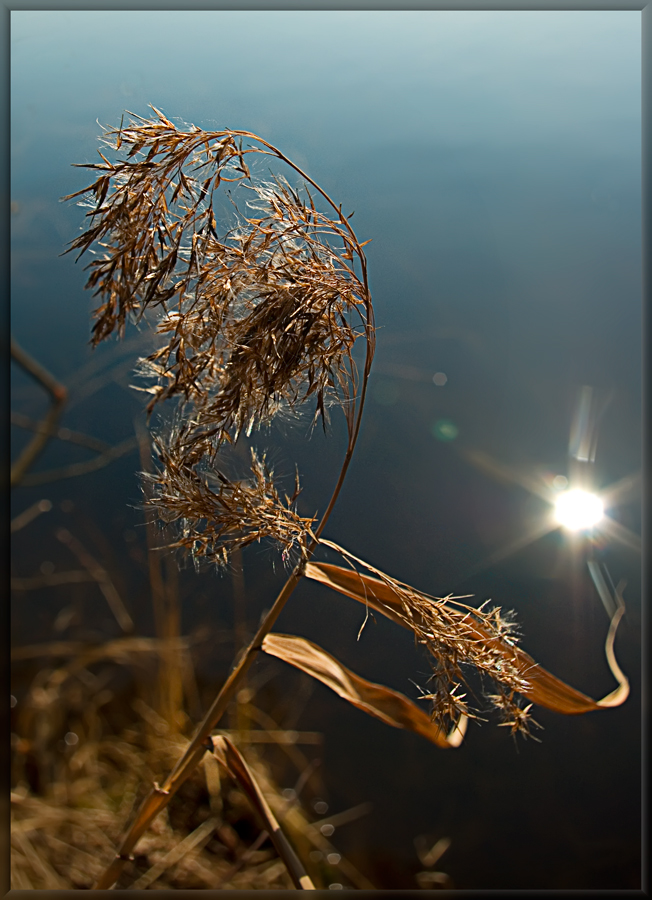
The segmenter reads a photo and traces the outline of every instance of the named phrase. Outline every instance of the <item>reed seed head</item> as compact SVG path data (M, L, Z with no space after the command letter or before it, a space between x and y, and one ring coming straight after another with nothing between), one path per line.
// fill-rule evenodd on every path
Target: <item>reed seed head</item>
M193 125L179 128L153 107L150 120L130 113L118 128L104 129L102 162L84 166L98 173L92 185L65 198L83 197L89 227L68 247L82 255L94 248L87 285L100 299L92 338L94 345L154 310L158 348L138 365L151 397L147 412L166 399L178 399L176 418L182 424L157 442L161 465L153 498L164 519L184 522L181 545L226 562L229 549L269 535L284 549L304 543L313 519L301 519L290 502L282 503L263 460L253 455L251 482L230 481L216 468L219 449L271 421L279 412L294 413L307 401L314 401L314 416L326 425L328 405L339 404L343 407L352 439L359 379L352 350L361 335L373 349L373 317L364 254L348 220L323 190L269 143L247 132L205 131ZM251 175L250 164L265 157L286 170L262 179ZM199 533L192 532L199 522L207 523ZM292 185L299 175L304 184Z
M251 467L248 480L231 480L216 466L206 471L203 478L194 468L175 458L175 448L156 442L161 466L157 474L146 476L152 487L152 502L159 509L161 517L166 523L177 522L181 534L173 546L187 549L196 558L201 557L225 566L232 551L264 539L271 539L281 547L284 562L292 556L304 557L314 518L303 518L296 513L295 504L300 491L297 476L294 493L281 498L274 483L273 472L268 466L264 455L260 457L251 449Z

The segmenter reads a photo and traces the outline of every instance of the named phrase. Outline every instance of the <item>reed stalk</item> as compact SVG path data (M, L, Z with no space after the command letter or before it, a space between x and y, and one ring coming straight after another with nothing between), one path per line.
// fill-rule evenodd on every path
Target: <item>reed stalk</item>
M205 496L221 505L222 521L216 528L210 515L203 535L191 523L177 544L221 560L253 540L269 535L282 542L285 557L295 548L300 558L254 636L241 653L183 755L162 785L154 785L126 832L115 858L95 887L102 890L114 884L138 839L204 757L208 740L304 572L342 488L357 441L375 343L373 315L364 251L343 211L315 181L273 145L247 130L207 134L193 127L182 133L157 110L153 120L132 117L129 127L106 132L116 152L124 142L132 147L125 162L90 166L103 172L95 184L77 195L91 195L91 227L70 246L83 253L98 241L110 251L90 264L89 285L107 299L97 313L94 343L123 327L129 313L142 315L148 305L167 306L178 295L178 313L159 322L159 331L173 333L168 345L146 359L144 370L159 378L150 407L176 393L192 411L168 440L157 442L165 473L149 478L159 509L167 507L172 518L203 520ZM347 423L348 441L340 473L325 511L318 523L298 518L291 508L299 487L283 507L264 460L252 456L256 487L248 493L241 482L230 482L218 469L219 494L197 483L197 460L214 459L222 443L236 441L242 429L270 419L281 401L292 409L311 395L316 396L316 414L326 421L326 397L341 403ZM212 198L221 180L252 181L245 159L247 152L273 156L303 181L306 200L283 179L253 189L266 214L262 219L248 218L219 241ZM358 335L345 316L358 314L367 349L359 387L351 349ZM207 166L210 174L201 187L188 173ZM330 216L317 211L308 186L326 203ZM234 289L244 299L246 315L232 303ZM211 334L209 347L196 337L198 329ZM217 319L225 336L223 345L212 323ZM181 273L181 282L171 286L171 274ZM146 236L157 232L159 250ZM250 301L252 278L257 299ZM174 361L161 369L164 356ZM142 161L128 162L139 153ZM243 150L242 140L253 142Z

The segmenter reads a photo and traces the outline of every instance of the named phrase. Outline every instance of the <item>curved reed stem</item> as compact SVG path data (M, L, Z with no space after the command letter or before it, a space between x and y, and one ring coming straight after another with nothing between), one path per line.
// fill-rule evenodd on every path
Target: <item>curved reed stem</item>
M95 890L108 889L116 882L138 841L153 820L164 808L201 761L206 751L212 749L208 742L209 737L224 713L261 647L263 640L270 631L304 573L305 567L319 542L319 538L339 496L357 441L375 346L373 311L368 283L366 259L352 228L341 210L320 186L275 147L250 132L229 132L253 139L266 147L268 152L284 162L315 188L337 214L337 219L351 237L352 247L360 263L364 292L366 353L359 394L354 400L354 414L347 408L348 443L340 473L328 505L316 528L310 534L310 539L300 563L292 572L248 646L244 648L181 758L161 786L155 785L143 802L127 830L114 859L94 886Z

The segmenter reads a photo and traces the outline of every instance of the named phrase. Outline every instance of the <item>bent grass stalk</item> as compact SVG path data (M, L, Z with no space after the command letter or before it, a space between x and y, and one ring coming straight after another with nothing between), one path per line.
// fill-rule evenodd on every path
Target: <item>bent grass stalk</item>
M93 330L94 345L155 311L160 346L139 364L150 397L149 414L163 401L176 400L176 412L167 429L154 436L159 468L143 474L147 500L163 522L176 525L178 538L171 546L224 566L248 544L271 538L294 568L250 643L244 647L180 760L161 785L155 784L125 832L115 857L94 887L105 890L114 884L143 833L209 751L243 781L297 887L310 889L313 885L266 805L254 776L235 746L210 737L258 653L263 651L307 672L359 708L393 726L413 730L443 748L460 746L468 719L478 717L466 699L464 666L474 668L497 688L487 697L513 732L529 736L531 705L522 707L518 695L566 714L617 705L625 700L629 687L613 656L613 637L623 609L621 597L607 639L607 658L620 686L604 700L595 702L544 671L518 647L511 616L458 603L461 598L434 598L389 577L321 536L341 490L357 441L375 346L374 317L364 251L340 205L275 146L247 130L207 132L195 126L178 127L152 106L151 119L128 113L128 123L104 131L103 142L113 161L100 152L101 163L84 165L98 174L94 183L64 199L84 198L89 226L65 251L94 252L87 284L101 300ZM295 636L270 634L277 618L304 574L376 610L410 630L431 656L433 691L422 695L433 703L431 717L406 696L362 679L317 645ZM281 499L265 457L251 448L251 467L246 479L226 475L226 448L281 415L296 416L308 401L326 430L331 405L343 410L349 438L333 493L321 517L302 518L295 507L300 491L298 474L293 495ZM318 545L337 552L349 568L311 562ZM279 172L264 180L247 163L274 160L298 185ZM361 376L353 357L353 346L363 336L366 345Z
M244 650L204 718L180 761L161 786L156 785L146 798L126 834L115 858L100 880L95 884L95 889L105 889L114 884L137 842L155 816L165 807L173 795L194 770L205 754L210 733L219 721L262 645L262 641L271 629L303 573L305 563L313 553L323 529L340 492L357 441L374 348L373 310L368 286L365 256L349 223L331 199L315 182L278 150L268 143L247 132L229 132L226 140L233 140L233 135L250 138L262 145L270 153L285 163L318 192L337 215L337 223L346 233L346 248L352 261L354 252L359 260L362 274L363 300L366 316L365 328L366 352L361 389L358 397L353 396L354 406L345 409L349 436L344 459L339 476L327 508L314 532L310 531L310 542L302 548L302 560L289 577L251 642ZM100 202L92 214L97 215L108 191L108 182L105 175L96 185L95 192ZM110 333L116 322L115 318L107 324L107 306L110 314L116 314L110 302L102 310L104 328L98 340ZM75 242L71 248L88 249L99 235L94 228L89 241L88 232ZM177 130L159 113L158 122L168 129ZM124 327L124 312L120 309L117 314L118 327ZM324 418L323 395L317 399L319 408ZM349 354L351 379L354 382L354 364ZM120 148L122 137L119 131L116 140L116 150ZM103 157L106 167L113 173L114 167ZM179 167L180 183L187 185ZM166 209L165 189L162 190L162 202ZM110 233L113 228L110 224L104 230ZM176 260L180 244L179 238L175 255ZM139 142L133 141L132 152ZM241 151L237 158L243 162ZM192 257L188 267L189 278ZM127 297L126 307L131 298Z

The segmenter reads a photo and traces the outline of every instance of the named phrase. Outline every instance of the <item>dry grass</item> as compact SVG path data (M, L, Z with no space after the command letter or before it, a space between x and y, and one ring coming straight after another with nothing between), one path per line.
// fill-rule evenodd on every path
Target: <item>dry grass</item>
M128 635L94 645L78 640L61 640L15 648L12 653L19 700L12 715L11 874L13 889L91 889L119 841L125 822L150 784L159 782L187 747L188 709L197 703L191 638L180 636L173 598L177 580L168 581L165 565L151 580L152 598L162 591L168 603L159 611L159 638ZM269 839L265 827L243 788L208 753L143 839L122 874L119 886L159 889L292 889L292 879ZM314 884L323 888L333 881L369 888L370 884L322 835L305 800L321 792L317 763L321 753L321 735L283 728L257 705L266 703L253 682L237 696L239 730L222 732L241 746L265 800L296 846L303 848ZM296 789L282 791L271 772L279 771ZM102 587L89 577L88 593ZM309 855L318 848L321 862L317 864ZM328 854L338 856L338 865L327 863ZM88 563L88 552L77 546ZM26 669L33 671L26 686ZM128 673L128 685L119 687Z
M178 733L171 733L166 720L141 699L131 702L139 716L119 734L110 734L99 709L107 702L109 692L86 690L81 697L78 684L67 683L56 690L36 684L21 705L24 711L18 728L23 736L13 735L13 787L11 797L11 847L12 889L89 889L99 878L144 784L161 779L188 742ZM163 889L289 889L293 886L285 865L276 852L245 792L208 756L144 837L122 876L120 886ZM334 848L311 823L312 815L300 804L295 791L283 796L254 738L274 744L288 738L288 747L305 771L311 765L299 748L302 734L280 730L272 734L264 730L238 735L266 800L296 844L309 852L316 846L327 845L322 866L308 862L316 885L326 887L332 880L371 886L345 859L339 866L326 865L325 858ZM63 720L76 712L81 717L64 736Z

